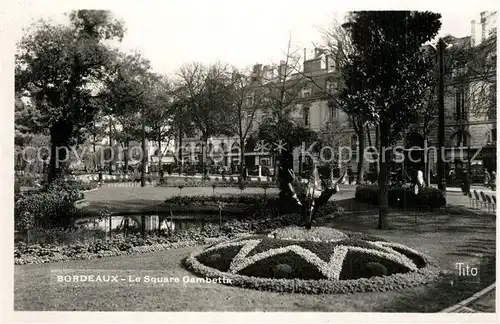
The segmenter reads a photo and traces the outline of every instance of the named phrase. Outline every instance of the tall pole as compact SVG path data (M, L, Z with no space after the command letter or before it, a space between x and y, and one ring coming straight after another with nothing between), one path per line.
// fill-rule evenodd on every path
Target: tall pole
M439 145L438 170L439 177L438 188L442 191L444 196L446 196L446 171L444 159L445 159L445 124L444 101L444 43L443 39L439 39L439 44L438 42L439 50L439 115L439 129L438 133Z

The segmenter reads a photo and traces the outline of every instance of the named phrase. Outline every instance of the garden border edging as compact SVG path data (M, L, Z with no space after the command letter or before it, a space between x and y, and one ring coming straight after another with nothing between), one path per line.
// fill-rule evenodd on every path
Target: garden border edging
M459 309L475 301L491 291L496 288L496 282L494 282L494 283L480 291L476 293L470 297L462 301L457 304L440 311L440 313L451 313L455 312Z

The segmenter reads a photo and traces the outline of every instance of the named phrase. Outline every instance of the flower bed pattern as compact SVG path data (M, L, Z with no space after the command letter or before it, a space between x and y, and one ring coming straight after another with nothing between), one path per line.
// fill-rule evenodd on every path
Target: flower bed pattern
M312 293L346 293L393 290L425 284L436 278L440 273L435 264L424 255L403 245L358 235L348 235L342 239L335 230L336 240L310 241L283 238L277 239L270 235L254 236L216 244L198 253L194 253L184 261L188 269L204 277L225 278L227 284L249 288L285 292ZM224 267L218 266L224 263Z

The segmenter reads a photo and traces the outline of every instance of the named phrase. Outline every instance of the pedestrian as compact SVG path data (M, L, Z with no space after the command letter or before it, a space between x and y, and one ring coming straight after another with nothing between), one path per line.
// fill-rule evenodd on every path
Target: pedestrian
M349 185L350 183L351 185L354 179L353 176L353 171L351 167L352 166L349 166L347 172Z
M466 195L470 192L471 182L470 175L467 173L466 173L463 181L462 182L462 192Z
M421 170L418 170L417 173L417 182L421 189L424 185L425 185L423 173Z
M496 190L496 172L494 171L492 171L491 182L491 188L492 190Z
M487 188L490 184L491 180L490 172L489 174L488 170L485 170L484 177L484 184Z

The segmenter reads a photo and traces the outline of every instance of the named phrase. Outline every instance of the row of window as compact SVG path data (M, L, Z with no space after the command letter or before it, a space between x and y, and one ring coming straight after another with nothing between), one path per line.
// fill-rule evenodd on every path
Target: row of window
M249 107L253 106L255 103L255 93L253 92L249 94L248 94L245 99L245 104L248 108ZM329 93L334 91L336 86L336 83L331 81L325 81L324 91L329 92ZM303 98L308 98L312 96L313 92L313 88L308 88L301 89L300 97ZM322 91L321 89L317 89L318 91Z

